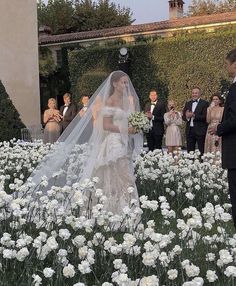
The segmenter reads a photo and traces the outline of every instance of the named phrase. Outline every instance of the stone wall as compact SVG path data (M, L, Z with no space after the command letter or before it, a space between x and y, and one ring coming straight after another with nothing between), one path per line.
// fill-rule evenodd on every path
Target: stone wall
M0 5L0 78L5 86L6 90L14 104L20 114L22 120L26 126L36 125L40 125L40 105L39 82L38 57L38 42L37 19L37 5L36 0L1 0Z

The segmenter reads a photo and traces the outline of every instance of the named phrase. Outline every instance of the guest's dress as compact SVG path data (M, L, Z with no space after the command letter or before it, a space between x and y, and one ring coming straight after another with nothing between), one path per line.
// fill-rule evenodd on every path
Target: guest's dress
M182 139L180 130L179 126L182 124L182 120L181 113L179 112L175 112L174 116L171 115L170 112L168 112L164 114L164 121L167 126L166 132L166 136L165 141L166 146L174 146L172 147L178 146L182 146Z
M204 152L206 153L211 152L209 153L220 151L221 153L222 142L221 138L214 134L214 135L209 134L207 129L207 133L206 135ZM208 129L213 126L218 125L221 121L223 113L224 108L222 107L209 107L207 111L207 117Z
M46 109L44 113L44 122L46 122L45 128L44 131L44 135L43 140L44 144L49 143L55 143L59 137L60 135L60 130L61 130L59 122L58 122L52 117L51 116L51 111L50 109Z

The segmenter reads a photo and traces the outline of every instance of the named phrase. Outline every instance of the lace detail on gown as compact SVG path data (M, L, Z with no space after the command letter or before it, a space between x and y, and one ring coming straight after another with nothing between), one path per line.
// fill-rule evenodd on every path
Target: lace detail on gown
M107 131L103 142L101 145L100 151L98 155L97 161L95 165L96 169L100 167L100 166L112 164L110 163L115 162L120 158L122 158L127 156L127 150L128 136L121 135L121 133L115 133ZM106 117L112 117L114 125L118 126L119 130L124 129L127 125L127 129L126 133L128 133L128 121L126 113L121 109L113 107L105 107L102 111L103 116Z
M105 209L119 215L123 214L123 208L131 205L131 200L134 199L138 200L138 194L135 182L132 159L128 147L128 117L126 112L119 108L115 107L105 107L102 111L104 116L108 116L113 118L113 123L121 130L127 129L127 137L121 135L121 133L115 133L107 131L107 133L101 147L94 170L93 175L99 178L98 187L102 188L104 194L107 198L107 202L105 204ZM127 189L129 187L133 187L134 191L130 194Z

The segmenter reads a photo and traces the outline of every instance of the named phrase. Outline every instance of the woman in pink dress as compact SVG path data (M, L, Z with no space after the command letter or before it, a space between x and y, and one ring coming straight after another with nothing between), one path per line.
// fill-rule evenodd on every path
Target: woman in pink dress
M221 151L222 141L221 143L221 138L214 134L213 135L209 134L208 130L215 125L218 125L221 121L223 113L224 108L222 105L222 99L220 95L221 94L216 93L211 96L211 103L207 110L207 118L208 128L205 141L205 145L204 152L207 153L215 153L218 151L222 152Z
M169 153L171 153L174 151L178 151L179 149L182 145L182 141L180 129L179 127L182 123L182 118L181 113L175 110L175 103L173 100L169 100L168 103L168 112L164 114L164 120L166 127L167 125L166 133L166 137L165 142Z
M44 113L43 120L46 125L45 124L43 143L44 141L44 144L48 143L52 143L56 142L60 135L60 130L61 130L59 122L61 121L62 116L61 116L59 111L57 108L57 103L55 99L54 98L50 98L48 101L48 108Z

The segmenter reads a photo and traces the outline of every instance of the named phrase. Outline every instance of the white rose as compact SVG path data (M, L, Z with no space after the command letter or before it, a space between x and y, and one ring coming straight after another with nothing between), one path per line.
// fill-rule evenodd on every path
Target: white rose
M121 268L122 264L122 260L120 259L116 259L113 261L114 267L114 268L118 270L119 269Z
M43 271L44 276L45 278L49 278L53 276L51 275L53 275L55 271L51 268L45 268Z
M71 234L68 229L60 229L59 232L59 236L64 240L66 240L70 238Z
M34 281L34 286L38 286L42 284L42 278L38 275L33 274L32 277L34 279L33 283Z
M23 248L18 251L16 255L16 259L19 261L24 261L27 256L29 255L29 251L28 251L27 247L25 247Z
M208 270L206 274L206 277L209 282L215 282L218 278L217 274L216 276L216 271Z
M63 274L66 278L70 278L74 277L75 273L74 266L70 264L69 264L63 268Z
M177 278L178 276L178 271L175 269L171 269L167 271L168 279L173 280Z
M47 241L47 246L52 250L54 250L58 248L58 244L56 240L53 236L52 236L48 238Z
M236 277L236 267L234 266L228 266L224 272L224 274L228 277Z
M86 274L91 272L91 270L90 265L88 261L82 261L78 266L79 271L83 274Z

